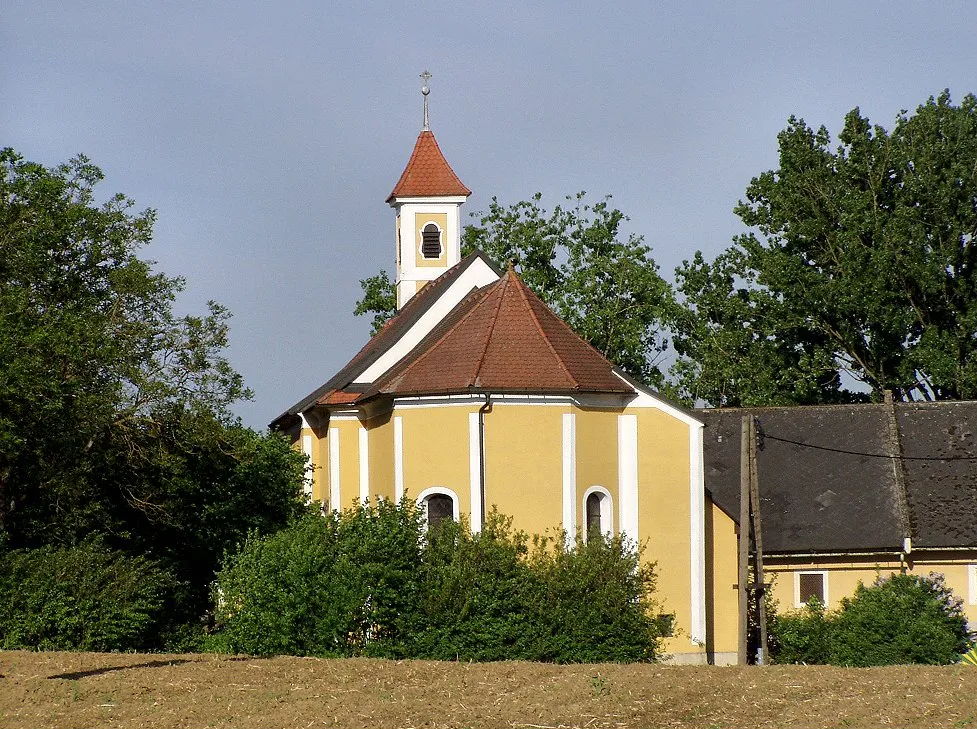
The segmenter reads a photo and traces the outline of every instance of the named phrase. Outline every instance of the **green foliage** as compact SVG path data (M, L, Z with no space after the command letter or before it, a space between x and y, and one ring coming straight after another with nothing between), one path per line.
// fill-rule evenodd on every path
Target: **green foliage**
M512 262L525 282L584 339L634 377L659 387L665 383L658 365L668 344L661 333L672 306L671 288L660 276L648 246L635 233L625 236L621 228L628 218L609 204L609 198L590 204L583 193L568 198L568 206L556 205L551 212L541 207L541 195L537 193L532 199L506 207L493 197L488 213L478 213L479 224L464 227L461 252L466 255L477 248L502 265ZM393 286L384 271L361 282L365 296L357 305L355 314L374 313L374 332L396 312Z
M253 529L263 534L281 527L299 512L306 463L278 436L262 436L238 425L228 406L249 393L222 353L227 343L227 310L212 302L206 315L176 317L171 307L184 282L153 271L152 262L139 258L139 250L151 241L154 212L133 213L133 202L118 194L99 204L95 189L103 174L83 156L51 169L24 160L11 149L0 150L0 372L0 541L9 549L75 545L97 533L107 547L153 558L176 577L169 595L170 635L188 634L175 623L194 624L207 606L207 589L224 550L235 547Z
M826 613L820 604L813 602L800 611L777 616L768 624L777 644L775 659L777 663L824 663L846 666L870 666L900 664L946 664L956 662L972 641L960 601L946 585L942 575L935 574L928 577L906 574L895 574L879 578L869 587L859 584L854 595L843 599L838 611Z
M966 651L971 641L961 602L946 585L942 575L922 577L905 573L879 579L870 587L859 585L854 595L843 599L841 608L831 622L829 661L835 665L864 666L913 663L944 664L956 662L960 654Z
M768 612L768 631L771 641L771 651L775 662L786 664L822 664L829 663L828 622L823 604L813 599L804 608L781 615Z
M76 546L58 549L50 546L6 553L0 566L0 644L4 649L23 648L54 650L115 651L147 649L153 646L162 623L166 596L173 591L174 578L150 560L111 550L96 541L86 541Z
M353 313L357 316L369 313L373 315L371 335L378 333L383 326L395 313L397 304L395 285L385 270L381 270L377 275L359 281L364 294L362 299L357 303Z
M250 538L241 552L227 559L214 590L220 629L210 644L216 650L251 653L350 656L363 655L451 660L530 660L563 662L654 661L668 621L652 603L653 575L650 566L639 566L636 550L619 540L595 539L569 550L539 539L531 546L525 534L511 530L511 521L493 512L481 532L473 535L464 524L442 523L434 532L424 536L417 508L407 501L397 506L382 502L337 514L313 515L270 538Z
M977 290L975 234L977 223L977 100L970 94L956 107L945 92L918 107L914 115L900 114L891 133L862 117L857 108L847 115L836 149L825 127L815 131L793 116L779 137L779 168L754 178L736 212L751 231L737 238L733 247L709 265L699 256L677 269L677 287L683 296L685 311L675 318L674 345L681 358L673 372L685 397L714 405L801 404L857 400L861 394L842 389L842 374L848 374L879 399L886 388L902 399L965 399L977 397Z
M396 650L404 637L400 634L401 616L409 614L416 592L416 574L420 561L420 517L416 508L406 502L399 507L383 502L374 506L364 505L340 514L310 514L292 526L268 537L250 536L239 553L228 557L215 586L216 617L220 629L210 645L215 650L263 655L280 654L337 656L380 655Z

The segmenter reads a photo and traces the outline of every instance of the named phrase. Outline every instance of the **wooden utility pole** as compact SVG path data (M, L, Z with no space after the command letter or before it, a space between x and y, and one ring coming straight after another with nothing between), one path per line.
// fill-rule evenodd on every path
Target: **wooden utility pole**
M752 416L746 415L742 416L741 436L740 503L738 553L738 591L739 625L738 665L748 664L749 595L750 495L751 470L750 465L750 433L752 429Z
M738 576L739 626L738 664L744 665L749 662L749 617L752 608L759 624L760 641L757 659L760 664L768 662L768 653L765 606L765 592L757 458L757 430L753 415L743 415L741 429L740 517L739 524Z
M758 479L757 454L758 437L755 419L751 417L749 422L750 466L750 504L752 512L753 558L754 579L752 596L755 600L757 617L759 625L760 641L758 658L757 662L762 665L769 662L765 602L765 587L763 556L760 500Z

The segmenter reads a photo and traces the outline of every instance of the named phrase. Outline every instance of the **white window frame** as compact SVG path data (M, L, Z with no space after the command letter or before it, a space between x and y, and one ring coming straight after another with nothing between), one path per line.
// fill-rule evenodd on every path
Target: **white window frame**
M428 523L427 502L430 497L436 495L445 495L452 499L452 507L453 519L457 524L460 520L460 503L457 493L452 490L445 487L437 486L426 488L421 492L416 499L417 505L423 509L425 531L428 527Z
M971 563L967 565L968 585L968 604L973 605L977 605L977 563Z
M611 494L605 487L598 485L593 485L584 492L581 503L582 527L582 532L584 541L588 540L587 517L587 501L591 494L598 494L601 496L600 503L600 513L601 533L609 537L614 537L613 502Z
M802 608L807 604L800 601L800 581L801 575L820 575L822 579L823 603L826 608L829 604L829 572L826 570L799 570L794 570L794 604L795 608Z

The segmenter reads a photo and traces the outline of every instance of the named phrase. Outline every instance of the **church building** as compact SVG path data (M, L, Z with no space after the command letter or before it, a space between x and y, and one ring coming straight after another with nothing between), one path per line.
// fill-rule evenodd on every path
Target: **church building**
M344 509L363 499L417 499L429 522L463 516L477 532L491 507L513 518L514 526L529 533L587 534L595 527L608 534L624 534L644 546L644 558L657 563L657 600L675 616L675 631L664 647L677 663L728 662L736 657L735 528L731 519L711 504L703 485L703 420L628 377L573 331L530 290L511 267L507 271L478 251L461 258L461 207L471 193L448 164L428 124L426 85L424 124L403 172L386 201L396 215L395 238L397 313L341 370L277 418L271 426L289 434L312 461L311 498L333 509Z

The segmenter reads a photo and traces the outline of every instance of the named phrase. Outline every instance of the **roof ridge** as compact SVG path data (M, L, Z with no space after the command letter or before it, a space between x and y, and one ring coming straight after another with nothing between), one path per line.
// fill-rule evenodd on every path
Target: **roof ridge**
M526 292L527 285L515 274L515 270L510 270L507 274L506 279L510 275L514 277L520 284L517 288L542 339L568 378L574 385L575 388L579 389L580 385L579 381L572 374L550 340L548 335L543 328L529 299Z
M412 351L424 346L424 350L422 354L409 363L396 377L396 382L401 379L413 368L432 355L437 346L474 314L483 302L489 292L484 289L489 289L491 285L481 288L477 288L456 306L462 306L467 299L473 297L477 294L482 293L482 301L473 301L471 307L452 325L426 347L423 339ZM384 381L387 376L382 376L372 386L376 387ZM399 362L393 365L389 371L393 371L398 368ZM405 359L410 356L410 352L403 358Z
M478 359L475 369L472 381L473 384L478 381L495 328L499 318L499 314L506 289L508 285L508 275L501 277L502 288L498 296L490 325L484 340L481 354Z

